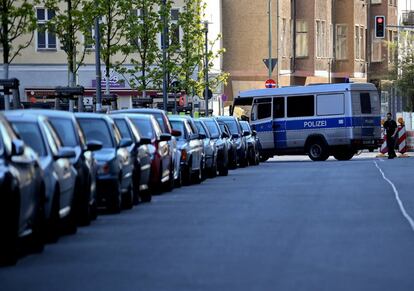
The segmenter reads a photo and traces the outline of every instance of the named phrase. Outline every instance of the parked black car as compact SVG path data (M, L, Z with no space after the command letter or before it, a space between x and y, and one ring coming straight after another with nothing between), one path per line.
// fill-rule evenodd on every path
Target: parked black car
M129 153L128 148L132 143L132 139L122 139L119 131L110 117L104 114L88 113L76 113L75 115L88 141L96 140L102 143L102 149L95 152L95 157L98 163L97 190L97 198L99 206L106 206L112 213L119 213L123 205L128 209L133 202L133 185L132 180L133 166L133 162Z
M213 138L207 126L203 120L199 119L194 119L195 125L196 125L200 135L203 137L204 152L205 166L205 172L211 177L217 176L217 172L218 168L217 163L217 154L218 150L217 149L216 142Z
M240 121L241 126L243 131L243 135L245 136L247 142L248 150L248 160L250 165L258 165L260 162L260 141L255 130L252 130L248 122L246 121Z
M227 143L228 153L228 163L229 169L236 169L238 164L238 160L237 149L236 139L231 134L230 130L225 122L219 119L216 119L222 133L222 137L225 141Z
M77 155L70 160L78 173L75 188L74 204L78 225L88 225L92 219L96 219L97 213L96 187L97 163L92 152L102 149L102 145L99 141L93 140L86 140L82 131L73 113L63 111L53 110L33 109L32 112L46 116L56 131L62 143L63 147L73 149Z
M247 147L247 142L245 136L243 134L241 126L237 118L232 116L219 116L221 117L217 117L217 119L223 122L227 125L230 130L232 137L233 141L236 143L237 147L237 156L238 164L242 167L244 167L248 165Z
M134 204L138 204L139 200L143 202L150 202L152 198L152 194L149 190L151 171L151 155L149 146L151 143L151 138L146 138L141 136L137 128L127 116L123 114L115 114L111 116L120 132L122 138L130 139L133 141L132 145L128 147L129 152L134 163L133 178L134 200Z
M0 228L1 232L0 245L0 265L12 265L16 263L18 256L17 249L17 245L19 238L31 235L36 250L41 250L43 246L44 214L45 189L43 181L43 174L39 164L37 155L31 148L27 147L3 116L4 115L0 114L0 218Z
M226 133L221 130L219 125L214 118L201 118L201 119L207 127L210 133L211 139L215 144L217 151L217 155L216 159L218 172L220 176L227 176L229 167L229 144L227 140L229 137Z

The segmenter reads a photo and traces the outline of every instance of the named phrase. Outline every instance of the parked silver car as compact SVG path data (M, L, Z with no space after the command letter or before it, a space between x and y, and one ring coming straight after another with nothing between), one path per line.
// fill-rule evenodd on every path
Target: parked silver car
M0 115L0 220L1 237L0 242L0 265L14 265L18 259L17 245L19 238L31 235L34 243L35 250L41 250L43 246L44 212L44 203L45 197L44 190L43 173L40 167L38 158L36 153L21 140L1 113Z
M76 155L72 149L64 148L61 143L53 127L45 116L32 114L32 111L8 111L4 114L26 144L32 148L39 155L40 166L44 173L45 194L46 198L45 209L47 224L46 234L49 240L54 241L58 238L61 221L65 221L65 226L68 227L70 232L76 232L76 218L74 210L74 191L77 172L69 160Z
M92 152L102 149L102 145L99 141L93 140L86 141L83 133L73 113L56 110L45 110L35 109L33 110L25 110L25 112L32 112L35 114L40 114L47 117L50 122L56 130L56 132L65 148L69 148L75 151L76 155L74 158L71 158L71 162L78 173L75 188L75 209L78 225L88 225L92 219L96 219L97 213L96 187L97 163Z
M132 139L122 139L119 131L115 125L113 120L108 116L103 114L87 113L76 113L75 115L87 140L96 140L102 143L102 149L94 153L98 164L97 189L97 193L98 205L105 206L113 213L120 213L122 205L127 206L133 201L133 185L132 180L133 166L133 162L129 153L128 148L132 143Z
M181 153L181 175L183 184L187 185L191 183L200 183L202 179L203 161L203 142L195 128L190 124L190 120L186 117L180 116L169 116L169 118L173 128L174 129L181 132L181 136L177 138L177 142L178 148Z

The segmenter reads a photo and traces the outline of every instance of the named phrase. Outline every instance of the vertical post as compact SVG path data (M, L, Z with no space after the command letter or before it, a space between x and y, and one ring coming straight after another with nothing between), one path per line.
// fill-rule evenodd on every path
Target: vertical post
M163 22L162 43L162 51L163 73L163 107L164 111L167 111L168 107L168 91L167 93L168 87L167 60L167 51L168 41L167 43L168 35L168 28L167 13L168 13L167 9L166 0L162 0L162 12Z
M268 0L268 38L269 36L268 43L268 48L269 52L268 61L268 78L271 79L272 75L272 20L271 9L272 5L271 4L272 0Z
M205 116L208 117L209 115L208 103L209 101L208 99L209 95L209 79L208 75L209 71L209 67L208 48L208 21L206 21L204 22L205 34L205 79L205 85L206 83L205 90Z
M4 110L10 110L10 99L8 94L4 93ZM4 75L4 79L8 79L9 77L9 65L10 64L7 63L3 64Z
M177 95L178 95L176 90L175 92L174 90L174 114L177 114Z
M279 84L280 84L279 75L279 49L280 47L279 42L280 38L279 23L279 0L277 0L276 10L277 10L276 22L277 38L277 45L276 70L277 70L276 73L277 79L276 84L276 88L280 87Z
M102 110L102 90L101 85L102 75L101 71L100 54L100 48L101 50L100 41L100 28L99 17L98 15L95 19L94 31L95 33L95 59L96 81L96 109L95 107L96 112L101 112Z

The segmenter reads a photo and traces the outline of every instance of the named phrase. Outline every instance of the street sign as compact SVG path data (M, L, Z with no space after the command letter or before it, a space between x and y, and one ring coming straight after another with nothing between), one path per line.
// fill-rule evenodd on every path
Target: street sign
M209 100L213 97L213 93L211 89L208 89L208 98L207 99ZM204 99L206 99L206 94L205 90L204 89L203 94Z
M85 97L83 97L83 104L86 106L93 106L93 97L89 96Z
M278 59L276 58L272 58L271 61L271 71L273 72L274 69L278 62ZM263 61L265 65L267 68L268 70L269 68L269 59L263 59Z
M275 80L271 79L267 80L265 83L265 87L268 88L276 88L276 84Z

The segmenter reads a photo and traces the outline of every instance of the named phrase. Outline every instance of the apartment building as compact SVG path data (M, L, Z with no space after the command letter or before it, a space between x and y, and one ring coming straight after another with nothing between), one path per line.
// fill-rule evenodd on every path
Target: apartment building
M386 15L387 25L397 25L396 10L397 4L396 0L262 0L255 1L241 0L223 0L223 32L224 46L227 50L223 62L223 70L230 72L231 77L225 91L228 96L234 97L242 90L264 87L264 82L269 76L263 61L268 55L268 5L270 1L272 5L272 55L278 58L278 65L271 76L280 86L349 81L362 82L384 78L388 69L388 62L391 56L388 50L387 42L395 38L395 28L388 28L385 39L375 39L374 34L374 15Z
M14 77L20 79L21 89L20 93L23 99L29 99L34 97L47 99L50 96L54 96L54 87L67 85L69 78L67 63L67 57L57 36L51 31L39 31L35 32L33 40L27 48L21 51L21 54L14 60L9 69L9 78ZM85 45L85 37L79 34L80 45L77 60L81 59L83 48L87 46L87 50L83 63L77 74L77 84L85 87L86 95L95 96L96 88L95 54L94 45ZM221 4L221 0L208 0L204 17L210 22L209 33L211 40L215 39L221 32L221 15L220 10ZM141 94L130 87L127 80L120 74L111 69L110 78L110 85L111 93L118 95L120 97L132 97ZM43 26L55 15L54 11L51 11L39 4L35 7L37 20L39 26ZM179 14L183 9L185 0L175 0L171 10L171 22L176 24L178 20ZM213 73L219 73L221 69L221 59L217 59L212 69ZM125 58L121 53L113 58L113 62L121 61ZM178 26L177 31L177 39L181 40L183 32ZM105 88L104 84L105 80L104 67L102 64L102 87ZM20 43L24 43L31 37L27 35L19 39ZM221 49L221 42L217 42L213 49L217 50ZM157 37L158 44L161 49L161 36L160 33ZM131 66L129 58L124 64L126 67ZM3 68L0 63L0 75L3 75ZM138 55L133 55L134 58L139 58ZM16 47L19 43L15 43Z

